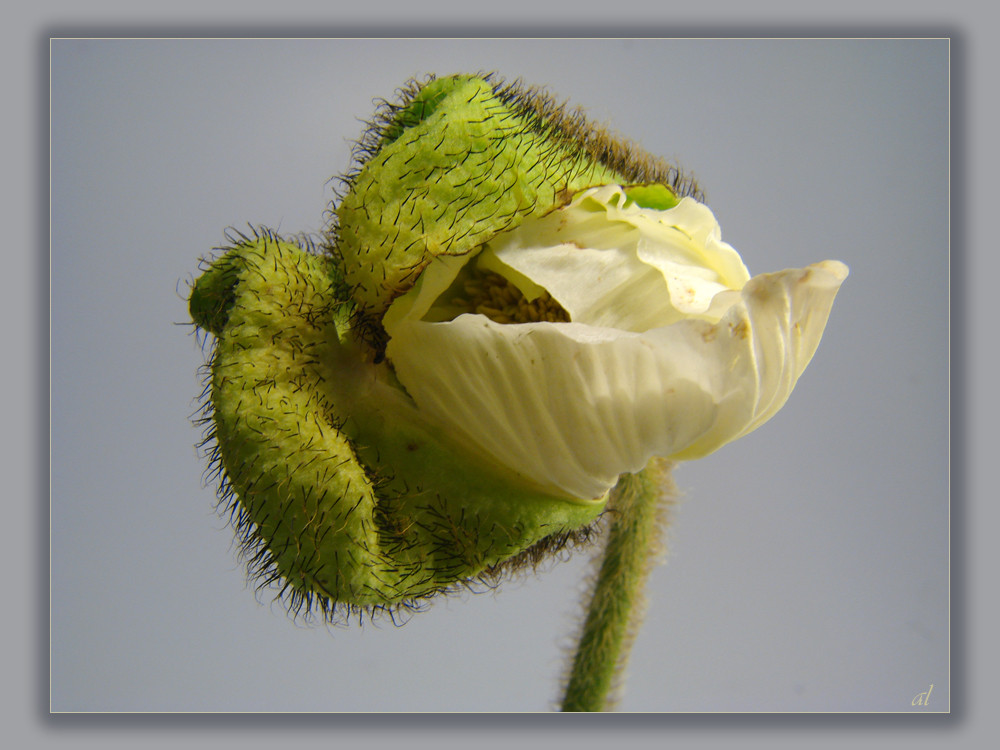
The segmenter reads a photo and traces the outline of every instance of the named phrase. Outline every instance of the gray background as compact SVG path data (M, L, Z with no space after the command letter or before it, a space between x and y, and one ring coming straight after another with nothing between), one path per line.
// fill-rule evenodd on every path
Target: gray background
M678 160L698 176L724 232L754 274L836 257L851 267L818 353L783 411L755 434L675 473L685 498L674 514L668 564L652 574L648 617L635 645L622 711L907 711L914 696L934 684L931 710L949 709L948 532L948 42L943 40L613 40L64 41L52 45L51 380L51 706L58 711L545 711L555 699L588 565L585 554L498 593L443 600L402 627L302 628L249 589L193 446L200 436L186 419L195 408L202 352L188 329L184 294L200 256L223 241L224 227L260 223L287 233L320 230L331 176L348 168L350 147L377 96L388 96L412 74L491 70L547 87L652 151Z
M995 10L978 0L883 2L857 0L811 5L776 0L614 5L581 2L541 4L534 0L455 9L441 0L419 5L389 0L367 5L294 0L286 2L178 0L168 7L117 0L94 0L83 9L69 0L15 1L5 5L0 58L6 110L0 124L3 165L0 200L5 221L4 292L0 297L6 355L0 378L6 389L0 467L5 478L4 533L0 562L6 572L4 617L0 621L4 668L0 686L0 710L5 736L24 747L268 747L291 742L319 742L332 746L503 747L529 742L592 748L670 743L682 747L843 747L845 742L878 747L983 747L986 736L995 736L1000 648L995 636L998 551L995 532L1000 525L994 475L1000 405L994 383L999 364L994 332L994 288L1000 265L994 242L1000 121L994 73L1000 66ZM953 192L951 277L952 413L951 458L953 715L918 719L912 716L684 716L524 717L439 716L355 717L193 716L174 717L49 715L49 395L48 47L48 35L333 34L567 34L595 35L882 35L953 36L952 188Z
M791 3L786 0L705 0L696 4L539 3L531 0L455 9L442 0L419 4L389 0L367 5L294 0L288 2L177 0L168 6L113 0L94 0L84 8L70 0L15 0L4 5L0 69L5 101L1 132L0 208L4 219L4 294L0 295L5 354L0 376L5 395L0 466L5 480L3 538L0 563L7 574L0 630L4 668L0 682L0 711L5 737L24 747L123 748L146 747L267 747L294 742L320 742L331 746L505 747L530 741L590 748L671 743L680 747L841 748L846 743L883 747L981 747L996 731L1000 647L995 633L998 608L995 571L1000 563L995 533L1000 524L995 478L996 426L1000 411L995 381L1000 362L995 343L995 280L1000 273L995 237L1000 120L994 72L1000 67L995 8L976 0L950 2L845 0L832 5ZM567 34L727 35L953 35L952 249L950 286L952 319L952 458L951 462L953 715L919 719L912 716L680 716L526 717L436 716L358 717L188 716L174 717L49 715L49 406L48 35L272 34Z
M349 166L349 147L376 96L388 96L412 74L491 70L543 85L658 154L677 159L698 176L724 232L754 273L836 257L851 267L818 353L782 413L750 437L675 472L685 498L673 516L669 562L651 577L649 614L634 650L622 711L906 711L915 695L934 684L932 710L948 709L948 41L479 40L475 41L65 41L52 43L52 147L51 700L57 711L543 711L555 700L587 562L584 555L498 593L443 600L407 624L333 630L301 627L247 589L228 528L214 513L190 422L202 353L187 327L184 293L200 255L222 242L224 227L263 224L286 232L319 231L333 175Z

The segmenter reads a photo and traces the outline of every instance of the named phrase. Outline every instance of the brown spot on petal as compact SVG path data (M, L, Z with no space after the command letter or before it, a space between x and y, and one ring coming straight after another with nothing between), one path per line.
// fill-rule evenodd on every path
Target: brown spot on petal
M558 191L555 196L556 207L562 207L569 204L572 200L575 191L570 189L569 189L568 185Z
M730 325L731 336L745 339L749 336L749 327L746 320L741 320L739 323Z

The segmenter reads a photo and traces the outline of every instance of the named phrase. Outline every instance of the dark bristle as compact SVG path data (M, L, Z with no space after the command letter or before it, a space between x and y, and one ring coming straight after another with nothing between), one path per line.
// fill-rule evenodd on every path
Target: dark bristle
M483 584L490 588L495 588L506 580L519 577L525 574L540 572L541 565L566 560L572 552L590 547L600 540L606 525L605 517L602 513L596 520L584 527L551 535L540 540L520 553L487 569L477 577L476 582Z
M579 107L570 108L567 102L560 102L543 88L525 85L521 79L508 83L494 72L482 76L490 83L496 96L526 117L537 132L544 133L569 150L585 152L592 159L625 176L630 183L639 184L657 183L668 185L679 197L690 196L702 202L705 197L693 178L684 174L680 168L659 157L653 156L631 141L621 137L602 126L590 122L583 109Z
M496 72L478 72L479 76L489 84L497 97L524 117L536 132L544 133L570 152L582 153L624 176L632 184L658 183L667 185L680 197L689 196L704 203L704 194L694 178L666 160L652 155L633 142L611 133L607 128L591 123L580 107L570 108L566 102L560 102L543 88L525 85L520 78L509 83ZM333 200L325 213L326 226L322 249L336 260L339 256L337 249L339 229L336 208L352 188L357 177L368 163L381 151L399 114L413 102L425 86L438 79L435 73L412 79L396 90L394 100L373 99L375 110L370 120L364 122L363 134L351 147L352 164L344 174L333 178Z

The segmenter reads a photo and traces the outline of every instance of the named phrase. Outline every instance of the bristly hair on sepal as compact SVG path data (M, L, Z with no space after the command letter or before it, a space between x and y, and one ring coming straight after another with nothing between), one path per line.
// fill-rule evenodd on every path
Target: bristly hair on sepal
M272 348L293 330L329 343L340 335L331 327L334 317L350 307L350 301L337 299L337 286L323 271L328 261L303 239L293 243L268 229L252 228L249 234L233 230L226 235L233 244L203 264L202 289L200 307L191 314L202 323L202 343L211 342L206 363L202 368L204 382L198 411L191 417L204 433L198 449L207 462L204 483L216 485L218 514L231 525L248 578L259 599L268 590L295 620L333 625L387 619L399 625L438 597L463 590L476 592L493 588L502 580L536 568L542 561L589 540L593 529L555 530L520 552L481 568L475 574L443 579L432 588L410 589L420 595L403 594L394 600L361 604L337 598L317 576L290 575L286 560L283 568L277 558L288 545L274 544L242 492L257 498L266 489L256 466L260 453L225 454L224 445L233 446L231 427L224 430L228 440L219 441L222 427L214 398L219 373L225 382L241 377L244 389L261 406L277 387L275 378L260 370L272 356L270 350L247 354L254 375L239 373L235 360L220 361L220 335L232 326L246 326L245 314L251 313L253 331L245 343L252 348L269 341ZM387 518L397 503L406 503L409 491L403 478L390 475L379 460L380 469L358 459L363 448L347 437L350 451L378 502L370 521L379 534L380 551L363 546L340 550L343 555L370 551L381 564L392 545L406 543L399 526L408 526L409 518ZM344 436L344 418L335 414L334 403L319 399L310 417L322 421L324 428ZM277 290L288 268L298 269L298 282L312 293L311 301ZM431 533L437 555L450 539L451 519L442 515L438 534L425 518L422 526ZM317 352L298 360L300 367L314 367L330 360ZM285 455L289 482L296 473L297 456ZM478 559L475 550L466 558L460 548L454 552L454 563ZM299 340L296 352L304 353L312 347ZM338 522L355 512L357 506L338 515ZM422 509L437 515L438 511L428 506Z
M439 78L433 74L411 80L398 89L394 100L374 100L375 111L352 150L352 164L344 175L334 179L334 198L326 211L323 250L348 280L356 303L354 327L380 360L388 340L381 321L390 302L410 289L434 256L471 254L498 233L514 228L529 215L538 215L568 202L576 191L612 182L627 185L664 184L678 197L704 198L696 182L677 167L587 119L582 109L558 101L542 88L527 86L519 79L510 84L494 72ZM507 159L523 159L513 171ZM437 117L426 132L421 126Z
M507 82L497 71L481 72L474 74L489 83L497 97L521 114L527 116L536 131L550 135L561 144L575 150L585 152L593 159L624 175L629 182L637 184L658 183L670 186L679 197L689 196L704 203L704 194L694 177L686 173L678 166L650 153L632 141L612 132L607 126L591 122L582 107L571 107L568 101L559 102L545 87L528 85L520 78ZM355 179L369 161L377 155L399 127L400 117L428 84L438 79L437 74L429 73L421 77L413 77L396 90L394 99L377 98L372 101L375 108L372 118L364 122L364 132L352 145L351 154L352 164L344 174L331 178L335 185L333 206L325 213L329 221L336 222L334 207L352 187Z
M566 147L587 153L594 160L625 176L630 184L661 184L669 186L678 197L690 196L703 203L704 195L693 176L687 174L678 166L648 152L634 142L610 130L608 126L591 122L582 107L571 107L568 101L559 102L544 88L526 85L520 77L509 84L496 73L488 73L483 76L491 84L496 95L503 101L526 115L532 115L534 129L546 134Z

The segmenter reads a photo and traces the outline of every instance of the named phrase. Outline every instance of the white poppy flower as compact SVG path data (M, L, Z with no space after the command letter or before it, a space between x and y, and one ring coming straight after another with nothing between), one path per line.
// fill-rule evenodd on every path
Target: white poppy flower
M640 471L654 455L680 460L701 457L757 428L781 408L817 348L835 296L848 271L843 263L832 261L751 277L736 251L724 241L710 209L688 197L670 208L650 208L649 187L634 191L611 185L582 191L567 205L495 238L474 255L436 258L425 270L414 288L391 304L383 322L390 339L386 351L400 381L422 412L465 446L543 490L573 499L602 497L623 473ZM523 304L545 302L560 314L532 322L499 322L505 318L469 312L462 283L487 272L497 274L523 296Z

